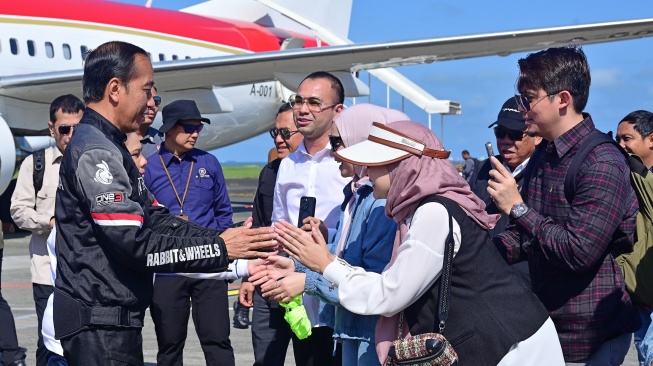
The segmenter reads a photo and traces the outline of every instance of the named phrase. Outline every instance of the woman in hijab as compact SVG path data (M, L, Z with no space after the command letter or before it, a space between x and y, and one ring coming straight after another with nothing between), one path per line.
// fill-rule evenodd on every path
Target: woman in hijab
M314 224L311 237L285 223L276 223L279 241L291 255L337 287L341 305L354 313L367 315L378 314L382 316L377 325L377 352L381 363L385 362L391 341L398 338L400 312L405 318L402 336L438 332L438 311L440 276L451 216L454 248L449 300L450 304L446 327L442 333L456 350L461 365L565 365L555 329L547 311L529 289L525 287L501 257L487 234L499 217L485 213L482 201L470 191L469 186L447 159L449 155L432 132L422 125L411 121L401 121L372 127L368 140L340 151L335 155L341 160L368 167L368 174L374 186L374 197L387 199L385 214L397 223L392 260L381 274L365 271L331 255L323 244Z
M396 224L385 215L386 199L376 199L372 193L372 184L369 180L366 167L352 164L339 160L341 175L345 177L352 177L352 181L344 188L344 200L337 232L329 246L332 253L352 264L374 273L380 273L390 260L396 228ZM299 264L294 273L286 275L283 280L270 282L262 286L264 297L279 298L283 301L287 301L303 292L320 297L326 304L320 313L320 320L332 325L334 329L334 337L342 342L342 364L346 366L351 365L380 365L375 350L374 332L378 317L357 315L338 305L338 292L320 275ZM408 119L406 115L398 111L369 104L358 104L346 109L337 116L332 127L330 139L333 152L366 140L373 123L385 124L389 122ZM335 322L333 319L335 305Z

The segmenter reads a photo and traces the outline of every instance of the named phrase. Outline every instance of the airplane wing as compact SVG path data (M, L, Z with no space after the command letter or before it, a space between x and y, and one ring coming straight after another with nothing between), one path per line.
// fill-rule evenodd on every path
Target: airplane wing
M157 89L164 91L209 88L216 86L226 86L272 80L275 74L307 74L316 70L353 72L362 70L436 62L494 55L505 56L514 53L531 51L571 44L584 45L649 37L653 35L653 18L636 20L492 33L486 34L382 43L362 44L305 49L294 49L271 52L255 53L154 63ZM64 93L81 94L82 69L76 70L4 77L0 78L0 95L33 102L48 103L55 97Z

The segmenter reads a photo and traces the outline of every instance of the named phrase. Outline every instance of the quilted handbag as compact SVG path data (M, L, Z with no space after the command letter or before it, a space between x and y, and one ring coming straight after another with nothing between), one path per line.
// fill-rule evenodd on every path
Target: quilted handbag
M426 333L402 338L402 333L404 317L404 312L400 312L398 339L392 343L388 355L386 365L400 365L423 366L431 365L436 366L454 366L458 365L458 356L452 346L441 333L444 331L446 318L447 318L450 298L450 291L451 273L454 249L453 230L452 218L449 214L449 234L447 238L442 274L442 278L439 291L441 301L438 306L439 326L439 333ZM447 208L446 204L440 201Z

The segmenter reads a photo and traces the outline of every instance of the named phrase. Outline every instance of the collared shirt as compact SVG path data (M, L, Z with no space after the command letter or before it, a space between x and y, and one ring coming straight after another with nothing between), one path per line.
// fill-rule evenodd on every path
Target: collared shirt
M146 185L158 202L167 207L171 214L176 215L182 213L188 216L190 222L196 223L203 227L218 230L224 230L233 225L232 218L233 213L222 169L216 157L199 149L192 149L183 156L181 160L175 156L162 144L158 153L149 157L144 176ZM160 156L163 159L180 199L183 199L184 192L188 182L190 169L193 162L187 194L182 208L172 187L171 183L161 162Z
M162 144L163 141L161 137L158 133L158 130L152 127L149 127L146 135L141 140L142 151L142 155L147 158L154 154L158 152L159 148Z
M282 160L278 171L274 194L272 222L284 220L297 226L298 221L300 200L302 196L316 197L316 206L315 217L323 221L329 232L330 239L335 233L336 227L340 214L340 206L344 199L343 188L350 180L341 176L338 165L331 153L331 148L330 144L313 156L308 153L303 142L298 149ZM313 326L326 325L318 321L319 301L315 296L304 295L304 305Z
M33 180L33 170L34 164L33 155L28 156L21 165L15 190L11 198L11 205L10 209L12 218L21 229L32 232L29 246L31 267L31 273L32 283L52 285L49 273L50 263L47 251L46 241L51 230L50 221L55 212L55 203L56 193L59 181L59 173L62 155L58 148L55 146L45 149L43 185L40 191L35 194Z
M503 161L504 168L505 166L507 170L510 171L512 176L515 177L519 175L526 167L529 161L530 161L530 157L527 158L527 159L518 166L516 167L514 171L510 169L510 167L504 162Z
M579 362L587 359L602 344L613 337L638 329L639 318L625 289L623 278L613 255L632 251L635 225L638 206L636 195L630 184L629 169L622 154L611 144L602 144L592 150L580 168L576 180L577 192L570 207L565 197L564 180L569 166L580 145L595 128L590 116L585 114L585 119L552 142L543 142L543 150L533 157L534 168L527 178L521 197L531 210L516 220L514 228L493 238L499 250L511 263L528 257L532 283L532 289L549 311L557 329L566 362Z

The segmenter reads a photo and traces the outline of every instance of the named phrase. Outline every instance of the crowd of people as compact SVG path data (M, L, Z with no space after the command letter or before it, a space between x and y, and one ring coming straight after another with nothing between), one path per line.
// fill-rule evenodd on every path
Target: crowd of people
M150 309L158 343L157 364L182 366L188 319L191 313L207 365L235 365L230 339L227 281L242 277L239 306L253 309L251 328L255 365L284 365L291 339L296 365L387 365L395 361L394 341L412 334L441 333L453 347L461 365L621 365L634 338L640 365L652 365L653 337L649 294L631 285L645 282L648 262L642 259L631 277L624 269L644 247L650 223L639 214L646 202L630 179L635 170L630 154L645 168L636 172L644 177L653 169L653 112L634 111L617 123L616 143L596 129L590 115L585 112L591 79L587 58L579 47L552 48L520 58L517 95L506 100L492 124L498 154L480 163L464 151L465 166L456 168L441 141L432 132L400 111L365 103L344 108L345 90L338 77L320 70L305 77L287 103L280 106L271 134L277 154L261 171L251 219L235 225L221 165L214 156L194 147L206 122L193 100L175 100L162 107L163 124L158 131L150 127L163 101L154 87L155 78L147 53L135 45L111 41L90 52L84 61L83 102L69 94L52 101L48 126L57 145L28 157L21 167L10 211L19 227L32 231L30 249L33 289L39 327L37 365L143 365L142 329L146 308ZM23 366L26 350L17 345L12 321L2 321L2 363ZM314 212L299 222L306 196L314 198ZM12 319L5 301L0 296L0 319ZM449 303L448 312L442 312L439 303Z

